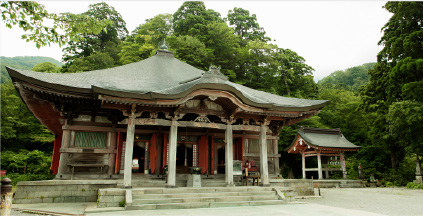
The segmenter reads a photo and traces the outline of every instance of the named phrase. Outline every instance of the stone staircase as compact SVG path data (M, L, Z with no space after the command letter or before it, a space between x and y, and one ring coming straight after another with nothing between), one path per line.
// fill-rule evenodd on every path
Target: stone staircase
M291 189L284 188L258 187L250 186L252 187L213 187L191 188L137 188L132 189L132 203L127 202L126 209L129 210L142 210L165 209L203 208L225 207L242 206L267 205L283 204L283 192L285 191L289 193Z
M138 175L133 175L132 184L133 188L142 187L166 187L166 181L165 177L156 175L147 175L142 174ZM202 181L202 187L223 187L226 185L225 180L225 175L201 175ZM177 174L176 177L176 182L175 182L177 187L187 187L187 180L189 174ZM240 177L234 177L234 182L235 186L241 186Z

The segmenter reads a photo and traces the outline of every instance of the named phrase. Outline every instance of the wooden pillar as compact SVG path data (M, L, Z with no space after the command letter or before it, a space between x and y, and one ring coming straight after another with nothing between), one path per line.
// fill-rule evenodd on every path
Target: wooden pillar
M116 153L115 153L117 146L117 133L115 132L110 132L108 133L109 143L109 150L113 152L109 154L108 165L108 174L111 178L111 175L113 175L115 170L114 169L116 160Z
M274 171L275 169L274 173L278 176L280 176L281 175L279 165L279 157L275 157L274 160ZM274 154L278 154L278 139L274 139L276 140L273 140L274 152Z
M301 152L302 156L302 171L303 179L306 179L306 172L305 168L306 170L305 157L305 152Z
M145 145L144 163L144 174L149 174L149 168L150 156L149 158L150 154L150 142L146 142Z
M329 179L329 169L328 171L329 165L329 160L325 165L326 169L325 174L325 178L328 179Z
M132 105L132 109L130 113L128 115L128 122L126 138L125 150L124 177L124 188L132 188L132 170L133 150L134 142L135 124L135 120L138 114L135 113L136 109L135 110L135 105Z
M259 141L260 149L260 170L261 174L260 176L262 185L265 186L266 186L270 185L269 181L268 170L268 166L267 147L266 133L267 131L266 124L262 123L260 127Z
M343 176L344 180L345 179L347 178L347 174L346 170L345 159L343 151L342 153L341 151L340 156L341 165Z
M320 150L317 150L317 154L318 166L318 177L319 181L321 179L323 179L322 167L321 158Z
M187 151L187 147L188 146L184 145L185 151L184 165L186 168L188 166L187 161L187 156L188 152Z
M60 153L60 157L58 171L56 178L62 178L62 175L66 173L66 171L68 160L68 153ZM71 130L67 129L63 129L62 140L61 149L65 149L69 147L70 146L71 134ZM66 123L65 122L65 127L67 127L67 123ZM67 119L66 121L67 122Z
M233 138L232 123L232 119L231 119L227 121L227 127L225 133L226 148L225 149L225 177L226 183L228 186L232 186L233 184Z
M177 126L178 128L177 118L173 117L175 118L172 118L172 121L170 129L169 134L168 163L168 177L167 186L170 187L175 187L176 185L176 161L177 141Z
M58 172L59 165L60 159L60 150L62 142L62 133L59 134L55 136L53 152L51 164L50 170L52 171L52 174L56 175Z

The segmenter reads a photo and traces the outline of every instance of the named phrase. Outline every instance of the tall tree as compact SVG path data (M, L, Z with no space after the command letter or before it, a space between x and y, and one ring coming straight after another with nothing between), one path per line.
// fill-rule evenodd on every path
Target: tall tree
M100 60L96 63L102 64L101 60L104 60L104 53L114 60L114 65L117 65L119 61L118 53L120 52L119 46L118 46L127 34L126 23L118 12L114 8L103 2L95 4L89 6L89 10L82 14L97 20L110 20L111 22L103 30L96 34L83 34L84 41L73 41L69 42L67 47L62 50L64 51L63 60L67 63L62 67L62 71L67 72L74 72L97 69L90 67L92 60ZM76 66L70 67L77 58L82 58L83 60L79 60L78 65L83 66L76 68ZM86 58L93 55L90 60L85 60L83 58ZM89 63L84 66L83 62ZM106 64L110 67L113 65Z
M195 37L204 43L206 41L208 32L207 25L208 24L215 21L223 22L223 19L221 18L219 13L213 10L207 10L203 2L199 1L185 1L182 5L173 15L173 24L174 34L177 36L183 35L187 35Z
M402 159L397 157L403 154L403 149L401 145L401 141L394 137L389 132L389 123L386 121L389 108L393 103L403 100L406 97L412 97L416 94L407 94L413 91L406 91L411 85L422 88L423 79L423 2L387 2L384 7L393 14L389 21L382 27L383 35L379 43L384 48L378 53L377 63L374 69L369 71L371 77L369 83L362 93L364 107L369 110L375 110L381 117L375 121L373 125L377 132L374 136L374 141L386 145L390 148L392 165L393 169L398 169L398 160Z
M250 15L249 11L244 9L235 7L233 10L229 10L227 17L230 25L233 26L234 30L237 35L241 36L241 41L240 46L246 46L247 42L253 40L258 40L263 42L267 42L271 40L269 37L265 36L266 32L264 30L257 22L257 18L255 14Z
M139 61L146 58L150 57L158 47L161 42L167 37L171 35L172 31L172 14L159 14L151 19L147 19L145 23L138 26L132 33L122 44L122 51L118 54L120 59L120 64L127 64L133 62Z

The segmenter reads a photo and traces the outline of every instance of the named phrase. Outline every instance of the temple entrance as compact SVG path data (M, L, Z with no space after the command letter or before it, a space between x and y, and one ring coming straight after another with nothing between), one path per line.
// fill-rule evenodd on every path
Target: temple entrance
M135 173L144 173L145 157L145 142L135 142L134 144L133 155L133 159L132 172ZM138 163L138 167L137 165L136 163Z
M189 167L192 167L193 163L193 154L192 145L188 144L180 143L179 142L177 147L176 164L176 173L181 174L185 174L189 173Z
M220 174L225 174L225 150L224 145L218 145L217 148L217 162L218 160L217 173Z

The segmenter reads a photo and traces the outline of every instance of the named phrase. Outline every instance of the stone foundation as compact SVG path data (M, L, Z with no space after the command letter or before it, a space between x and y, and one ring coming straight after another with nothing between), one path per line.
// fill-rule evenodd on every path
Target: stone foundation
M270 187L284 187L292 189L292 192L286 193L285 196L307 196L314 195L313 182L311 179L270 179Z
M117 188L114 188L110 189L99 189L98 194L99 194L98 199L97 207L99 208L110 207L119 207L121 202L126 199L125 198L126 190L124 189Z
M14 203L19 204L42 203L62 203L85 202L96 202L98 197L98 190L101 188L115 188L117 185L117 181L97 180L49 180L47 181L35 181L19 182L14 198Z
M314 187L317 188L317 187L322 188L359 188L363 187L362 182L361 180L357 180L339 179L336 179L332 180L313 180Z

